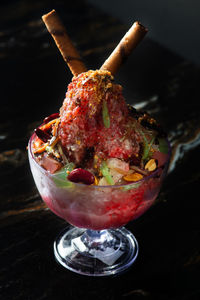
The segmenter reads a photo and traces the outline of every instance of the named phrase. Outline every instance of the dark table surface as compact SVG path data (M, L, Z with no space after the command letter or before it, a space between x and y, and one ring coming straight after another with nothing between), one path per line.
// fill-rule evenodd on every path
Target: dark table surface
M106 278L91 278L74 274L56 263L53 252L53 241L57 234L66 226L66 222L52 213L42 201L35 187L29 167L26 148L30 134L45 116L58 111L62 104L67 86L72 76L41 20L42 15L55 8L66 26L68 33L83 57L89 69L98 69L121 38L129 28L114 18L89 5L86 1L30 1L2 1L0 5L0 18L1 22L0 37L1 87L0 162L0 243L0 299L36 300L51 299L147 299L182 299L186 300L200 299L200 243L199 198L198 189L200 182L200 73L199 67L168 51L147 37L134 52L116 76L116 80L124 86L124 92L128 102L146 110L158 119L168 132L172 148L172 156L169 172L155 205L136 221L131 222L126 226L135 234L140 246L139 257L132 267L123 275Z

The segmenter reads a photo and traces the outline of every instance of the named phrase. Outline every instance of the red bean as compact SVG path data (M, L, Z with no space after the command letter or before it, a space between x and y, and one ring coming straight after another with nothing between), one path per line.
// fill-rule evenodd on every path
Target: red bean
M71 172L68 176L68 180L73 181L71 182L82 183L89 185L94 183L95 179L94 175L88 171L80 168L78 168L71 171Z
M59 118L59 113L55 113L50 115L44 119L43 123L46 124L52 120L57 119L55 118Z
M37 128L36 127L35 132L39 139L41 139L45 144L51 137L48 133L44 131L39 128Z

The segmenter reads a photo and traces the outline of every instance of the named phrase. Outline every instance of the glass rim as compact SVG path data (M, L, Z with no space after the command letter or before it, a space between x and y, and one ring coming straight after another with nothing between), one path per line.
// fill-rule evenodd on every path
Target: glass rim
M171 154L171 146L169 142L168 138L163 138L167 141L168 147L168 153L166 154L167 156L165 163L160 167L155 170L148 175L143 177L142 179L132 182L124 184L116 185L87 185L83 183L78 183L70 181L68 181L78 187L87 187L96 189L103 188L103 189L108 188L106 189L113 188L121 188L138 184L146 181L150 179L151 178L155 177L160 170L164 170L167 165L169 162ZM32 142L34 138L36 135L37 134L33 133L30 138L28 144L28 152L30 152L32 158L36 166L46 175L48 174L48 176L52 177L56 175L49 172L49 171L45 169L41 166L39 164L36 160L34 155L32 151ZM64 179L60 178L55 178L59 181L64 183L66 182Z

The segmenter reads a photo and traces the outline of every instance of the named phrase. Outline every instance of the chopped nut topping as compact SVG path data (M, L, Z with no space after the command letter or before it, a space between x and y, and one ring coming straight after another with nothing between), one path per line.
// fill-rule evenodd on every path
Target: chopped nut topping
M132 173L127 175L123 177L126 181L137 181L142 179L143 177L143 175L139 173L135 172L136 173Z
M151 159L146 163L145 168L146 170L150 171L154 171L157 167L157 163L155 159Z

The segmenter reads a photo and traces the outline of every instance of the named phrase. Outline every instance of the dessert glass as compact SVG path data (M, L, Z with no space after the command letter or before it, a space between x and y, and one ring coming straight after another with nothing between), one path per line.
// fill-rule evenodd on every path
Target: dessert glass
M162 164L153 172L148 176L139 181L124 185L104 186L87 185L68 181L48 172L39 165L35 159L32 150L32 142L35 137L34 133L29 141L28 152L30 165L33 176L40 195L51 211L71 224L58 235L54 243L54 253L58 262L66 268L80 274L92 276L104 276L113 275L124 271L131 266L137 257L138 253L138 244L136 239L133 234L123 227L130 221L135 219L142 215L154 202L160 190L164 178L167 172L170 155L170 147L168 142L168 152L164 157Z

